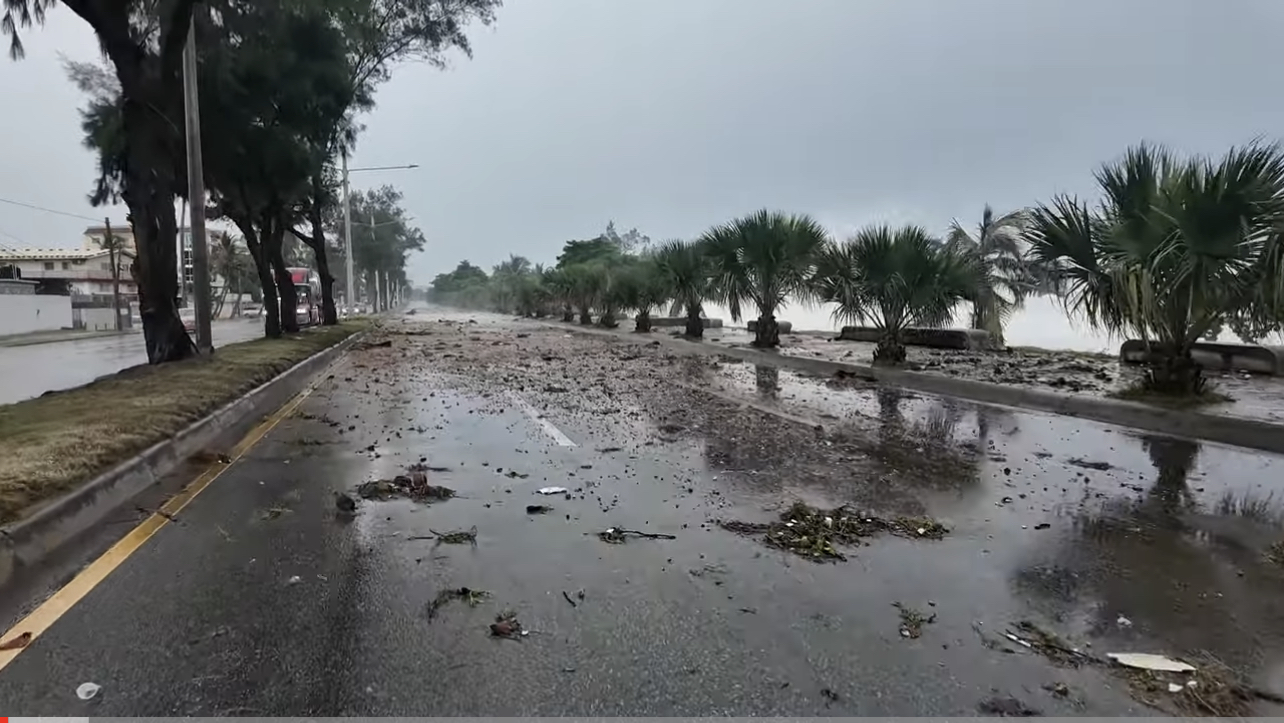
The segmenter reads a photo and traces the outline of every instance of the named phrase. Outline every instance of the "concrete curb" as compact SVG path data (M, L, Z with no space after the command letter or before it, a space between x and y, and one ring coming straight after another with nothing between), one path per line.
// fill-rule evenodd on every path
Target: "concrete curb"
M0 527L0 585L4 585L21 569L33 566L71 540L101 521L114 510L157 483L186 459L219 441L242 436L263 418L283 405L307 386L315 375L324 370L366 331L354 334L333 346L318 352L176 434L173 438L156 444L41 508L31 516Z
M590 335L603 336L641 343L659 341L662 345L688 354L723 355L749 362L825 376L843 373L862 379L936 395L951 396L981 403L1074 417L1172 436L1184 437L1284 455L1284 426L1264 421L1204 413L1199 411L1167 409L1124 400L1106 399L1072 395L858 364L784 355L752 349L714 346L663 335L641 335L545 322L548 326Z

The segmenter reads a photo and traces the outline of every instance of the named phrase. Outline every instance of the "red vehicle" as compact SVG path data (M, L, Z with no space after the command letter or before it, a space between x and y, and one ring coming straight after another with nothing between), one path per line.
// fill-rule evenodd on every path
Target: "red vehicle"
M320 281L318 275L309 268L288 268L294 284L296 297L296 317L299 327L319 324L322 318Z

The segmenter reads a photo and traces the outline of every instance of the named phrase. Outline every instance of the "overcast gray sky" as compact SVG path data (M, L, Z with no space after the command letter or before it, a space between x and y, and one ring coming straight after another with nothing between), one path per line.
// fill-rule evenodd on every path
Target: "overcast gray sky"
M711 224L764 206L813 214L837 233L876 220L919 222L941 231L953 216L975 219L986 201L1004 209L1046 198L1056 191L1091 192L1091 169L1143 137L1207 153L1284 128L1284 83L1280 82L1279 40L1284 24L1282 0L554 0L510 0L493 27L473 29L474 59L455 58L448 71L405 65L381 92L353 165L421 164L417 171L353 176L357 186L394 182L429 241L429 250L412 263L412 276L422 283L464 258L489 266L511 252L550 262L565 239L592 237L611 219L657 238L694 236ZM0 138L0 196L93 217L105 214L84 201L94 170L92 156L80 147L77 93L63 75L57 54L92 60L98 51L87 27L66 8L55 7L45 28L26 33L27 60L0 60L0 96L5 99ZM0 204L0 245L76 246L87 222Z

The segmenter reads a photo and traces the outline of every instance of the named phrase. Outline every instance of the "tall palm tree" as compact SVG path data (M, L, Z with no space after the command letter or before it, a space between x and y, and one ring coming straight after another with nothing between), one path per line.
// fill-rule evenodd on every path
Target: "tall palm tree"
M1194 343L1222 322L1276 329L1284 315L1284 157L1278 145L1255 143L1233 148L1220 158L1180 157L1162 147L1144 144L1129 149L1121 159L1104 165L1095 175L1104 199L1096 208L1064 195L1034 210L1028 235L1033 260L1059 283L1066 313L1110 334L1135 334L1150 343L1151 359L1143 384L1152 391L1171 394L1198 394L1204 390L1204 380L1190 353Z
M1023 236L1028 216L1027 210L1022 209L997 217L988 203L984 208L981 221L973 234L956 219L951 223L946 242L977 268L977 285L968 301L972 307L970 328L989 332L991 345L1001 349L1004 345L1004 326L1013 313L1023 306L1026 296L1037 288L1037 283L1025 260Z
M779 327L774 314L791 300L807 303L813 297L810 282L817 259L828 238L823 228L809 216L787 214L763 210L709 230L700 238L712 262L717 297L727 305L734 321L741 321L741 305L751 301L757 308L759 315L753 345L760 347L779 347Z
M686 317L685 334L688 338L699 339L703 337L702 303L713 296L714 292L711 265L704 249L700 244L672 239L662 244L656 251L655 261L669 297L674 303L674 307L682 309Z
M872 359L877 364L901 364L907 357L902 333L909 325L939 327L948 324L957 305L975 291L974 268L951 247L931 237L921 226L906 226L896 229L883 225L864 229L845 244L828 244L822 254L814 281L816 291L822 300L836 304L834 318L841 322L871 323L881 334Z

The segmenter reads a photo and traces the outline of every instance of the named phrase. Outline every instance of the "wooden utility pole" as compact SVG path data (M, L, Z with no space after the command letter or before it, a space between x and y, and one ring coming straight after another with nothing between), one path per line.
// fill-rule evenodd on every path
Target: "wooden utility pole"
M120 293L120 244L111 231L110 217L106 217L105 225L104 245L109 254L109 262L113 285L114 329L122 332L123 326L121 318Z

